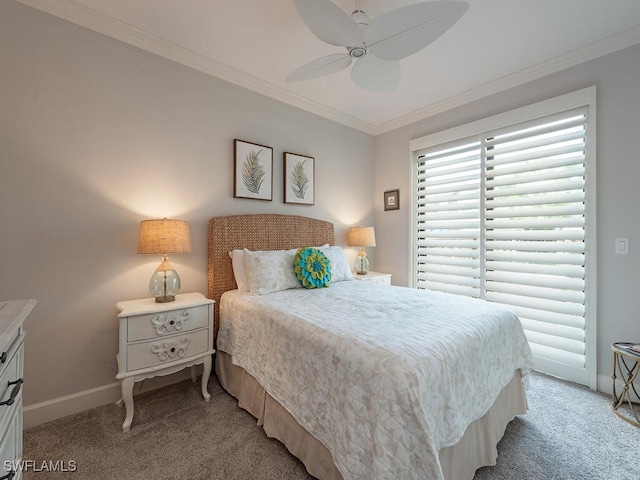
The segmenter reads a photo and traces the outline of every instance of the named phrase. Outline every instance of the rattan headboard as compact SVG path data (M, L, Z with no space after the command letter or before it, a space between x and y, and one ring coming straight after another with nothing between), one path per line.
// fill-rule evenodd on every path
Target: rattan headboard
M237 288L233 274L231 259L229 253L232 249L245 248L252 250L275 250L327 244L334 245L334 225L329 222L301 216L274 214L255 214L214 217L209 220L208 239L208 297L216 301L214 309L214 338L217 337L219 322L219 304L221 295L227 291Z

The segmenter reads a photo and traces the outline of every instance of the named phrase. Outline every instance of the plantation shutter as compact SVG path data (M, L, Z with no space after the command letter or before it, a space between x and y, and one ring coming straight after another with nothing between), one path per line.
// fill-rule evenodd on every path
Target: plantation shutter
M416 254L415 279L418 288L425 288L475 297L480 297L480 215L481 173L480 142L476 140L425 152L418 159L416 175L417 201L415 213L416 227Z
M414 193L412 211L412 281L414 287L470 296L504 304L518 315L534 355L536 369L596 388L597 380L596 362L595 135L595 86L412 140L410 144L414 161Z
M519 316L535 357L537 368L579 381L585 365L585 186L586 109L545 118L516 128L504 129L484 136L485 215L484 222L485 252L485 299L508 305Z

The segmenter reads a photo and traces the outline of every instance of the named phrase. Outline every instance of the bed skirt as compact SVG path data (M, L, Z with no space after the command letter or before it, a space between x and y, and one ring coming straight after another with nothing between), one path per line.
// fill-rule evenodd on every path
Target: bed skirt
M267 436L281 441L293 455L300 459L310 474L322 480L342 480L342 475L335 466L331 454L327 448L308 432L274 399L262 387L257 381L242 368L233 364L230 355L224 352L217 351L215 364L217 376L223 388L237 399L239 406L257 418L258 425L262 426ZM460 441L455 445L440 450L439 457L445 479L450 480L473 479L476 470L482 466L495 465L497 457L496 445L504 434L507 424L517 415L527 413L527 403L519 369L508 385L503 389L490 409L483 417L469 425Z

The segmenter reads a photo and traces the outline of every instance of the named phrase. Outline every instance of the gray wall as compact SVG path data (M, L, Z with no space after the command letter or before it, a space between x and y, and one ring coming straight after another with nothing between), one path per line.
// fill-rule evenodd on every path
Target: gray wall
M394 283L406 286L409 282L409 246L411 165L409 140L593 85L597 86L597 279L598 367L599 381L608 383L599 387L607 388L613 366L610 346L613 341L640 341L640 301L638 275L640 271L640 187L640 156L638 146L638 135L640 131L640 44L544 78L421 121L375 138L375 149L376 247L377 269L393 273ZM402 204L399 211L381 211L383 191L400 187ZM625 256L613 254L615 237L630 237L630 254Z
M182 292L206 291L207 220L212 216L243 213L288 213L326 219L335 223L337 244L345 245L349 225L373 223L373 137L242 89L19 4L5 1L0 2L0 284L0 299L36 298L39 303L26 322L25 401L26 406L115 382L118 326L115 305L117 301L148 297L147 282L161 258L136 255L139 221L164 216L190 221L194 253L170 258L183 280ZM274 147L274 199L270 202L233 198L233 142L234 137ZM316 157L316 197L314 206L285 205L282 201L282 154L284 150Z

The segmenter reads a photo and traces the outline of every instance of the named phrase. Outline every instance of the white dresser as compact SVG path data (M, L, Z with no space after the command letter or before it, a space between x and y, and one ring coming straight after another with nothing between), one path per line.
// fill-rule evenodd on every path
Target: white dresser
M117 380L121 380L122 398L117 404L126 406L126 415L123 425L123 431L129 431L134 413L133 390L134 383L152 377L171 374L191 366L191 378L195 382L195 366L200 364L204 365L201 387L203 397L207 401L211 400L207 388L207 383L212 369L213 339L213 313L214 301L199 293L177 294L174 302L156 303L153 298L120 302L116 306L120 312L118 368Z
M10 479L17 480L22 478L22 472L19 464L22 459L22 397L24 349L23 345L25 333L23 327L24 321L36 304L36 300L19 300L15 301L0 301L0 430L1 434L0 447L0 479Z

